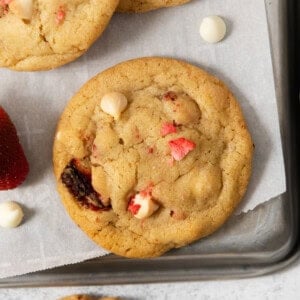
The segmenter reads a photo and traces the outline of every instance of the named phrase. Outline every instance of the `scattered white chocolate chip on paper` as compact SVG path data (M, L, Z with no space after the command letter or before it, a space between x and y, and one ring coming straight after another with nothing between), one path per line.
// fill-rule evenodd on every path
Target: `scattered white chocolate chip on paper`
M20 205L15 202L11 201L7 201L7 202L0 203L0 226L4 228L13 228L19 226L22 221L24 214L22 209Z
M16 15L20 18L25 20L29 20L32 18L33 10L33 0L12 0L9 4L9 9Z
M199 32L203 40L209 43L216 43L220 41L225 37L226 31L226 25L224 21L221 17L217 16L208 16L203 19L201 23Z
M101 104L100 105L102 110L106 113L114 117L114 119L118 120L121 114L126 108L128 104L128 102L126 96L121 93L116 92L112 92L104 95L101 100Z
M135 213L134 212L134 217L138 218L139 219L144 219L151 216L159 207L159 205L155 203L150 195L146 195L144 196L139 193L131 200L131 205L139 207Z

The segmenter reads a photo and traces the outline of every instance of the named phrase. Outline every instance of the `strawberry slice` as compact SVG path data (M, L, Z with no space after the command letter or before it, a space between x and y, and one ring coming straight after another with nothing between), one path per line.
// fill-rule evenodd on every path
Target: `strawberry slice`
M29 171L29 166L23 150L18 138L17 134L16 129L8 115L0 105L0 190L6 190L15 188L22 183L25 179Z
M164 123L162 126L161 130L161 134L163 137L167 135L172 133L176 133L177 131L177 129L174 123Z
M171 154L173 158L177 161L179 161L183 159L186 155L196 147L196 144L193 142L182 137L174 140L170 140L169 142L169 146L171 150Z

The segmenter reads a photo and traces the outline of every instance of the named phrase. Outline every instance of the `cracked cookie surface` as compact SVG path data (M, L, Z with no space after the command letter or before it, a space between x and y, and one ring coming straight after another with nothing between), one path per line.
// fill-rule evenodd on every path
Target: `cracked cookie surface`
M24 20L5 4L0 4L0 37L0 67L7 67L16 70L24 71L45 70L57 67L72 61L82 55L102 33L108 23L118 4L119 0L33 0L32 18Z
M200 69L187 63L172 59L154 57L137 59L119 64L101 73L86 83L71 100L65 109L58 124L54 145L54 169L60 194L65 208L76 223L97 243L112 252L126 257L151 257L160 255L172 248L178 248L210 234L219 228L232 213L244 195L250 177L253 146L252 141L239 106L232 94L222 82ZM83 167L79 167L88 177L94 189L98 194L105 209L93 210L81 204L62 181L62 177L70 161L77 159ZM115 119L101 110L100 102L103 96L112 92L118 92L126 96L128 104L119 119ZM141 195L148 188L158 208L153 209L153 214L141 220L134 217L132 213L139 208L133 205L129 211L128 206L135 194Z
M139 0L141 1L133 0L120 0L119 7L118 5L117 11L120 12L135 12L135 13L151 11L159 8L175 6L184 4L191 1L192 0Z

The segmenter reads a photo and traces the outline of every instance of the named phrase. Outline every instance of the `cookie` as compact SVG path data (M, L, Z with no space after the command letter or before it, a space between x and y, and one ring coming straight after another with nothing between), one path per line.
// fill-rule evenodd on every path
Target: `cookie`
M94 300L95 298L89 295L79 294L75 295L65 296L65 297L58 299L61 300Z
M0 5L0 67L7 67L16 70L22 71L45 70L57 67L72 61L82 55L103 32L118 4L119 0L86 1L76 0L46 0L42 1L32 0L1 0Z
M86 83L67 105L59 121L56 132L53 152L54 170L60 195L66 210L83 231L99 245L120 256L144 258L158 256L173 248L179 248L214 232L227 220L241 200L246 190L251 171L253 144L240 108L232 93L221 81L202 70L187 63L173 59L153 57L136 59L119 64L101 73Z
M133 0L120 0L119 7L118 5L117 11L120 12L132 12L136 13L145 12L153 10L160 8L181 5L191 1L192 0L143 0L139 1Z
M97 297L88 295L80 294L76 294L78 295L73 295L64 297L59 299L60 300L121 300L120 298L114 297Z

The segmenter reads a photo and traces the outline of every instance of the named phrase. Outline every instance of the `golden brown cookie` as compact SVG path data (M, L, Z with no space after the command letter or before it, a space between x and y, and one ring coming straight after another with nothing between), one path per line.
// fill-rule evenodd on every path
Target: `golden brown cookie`
M58 299L61 300L94 300L95 298L91 296L83 294L77 294L75 295L65 296L65 297Z
M139 0L141 1L135 0L120 0L119 7L118 5L117 11L120 12L133 12L137 13L151 11L159 8L175 6L184 4L191 1L192 0Z
M88 295L80 294L76 294L78 295L73 295L64 297L59 299L60 300L121 300L120 298L116 297L96 297Z
M0 5L0 67L7 67L16 70L26 71L51 69L62 65L72 61L82 55L103 32L118 4L119 0L86 1L78 0L1 0Z
M60 119L57 129L54 146L54 169L60 195L66 209L74 221L97 243L113 253L128 257L151 257L160 255L173 248L178 248L210 234L219 228L232 213L243 197L250 177L253 145L239 105L232 94L222 82L199 68L178 60L154 57L131 60L115 66L101 73L86 83L67 105Z

